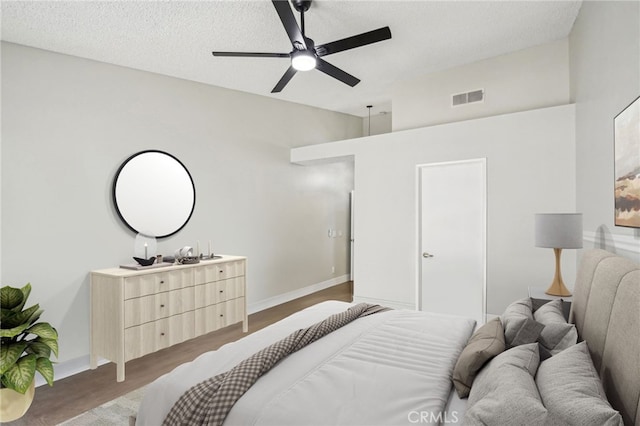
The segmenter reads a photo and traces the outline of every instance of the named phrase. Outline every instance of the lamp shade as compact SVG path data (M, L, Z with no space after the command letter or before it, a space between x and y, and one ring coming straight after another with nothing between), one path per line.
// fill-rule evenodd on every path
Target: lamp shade
M551 214L535 214L535 246L540 247L566 249L577 249L583 247L582 240L582 213L553 213Z

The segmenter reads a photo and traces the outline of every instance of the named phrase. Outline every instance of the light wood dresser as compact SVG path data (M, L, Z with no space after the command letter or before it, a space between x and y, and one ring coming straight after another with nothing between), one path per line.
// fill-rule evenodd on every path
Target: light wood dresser
M125 380L125 362L184 341L242 321L244 333L248 330L246 303L246 258L238 256L223 256L219 259L203 260L199 264L177 265L140 270L115 268L92 271L90 276L91 288L91 369L97 368L99 357L117 363L117 381Z

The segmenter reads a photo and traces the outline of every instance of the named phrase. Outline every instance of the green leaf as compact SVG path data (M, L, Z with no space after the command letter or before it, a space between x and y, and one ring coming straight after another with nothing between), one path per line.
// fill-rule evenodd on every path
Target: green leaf
M23 303L24 295L23 290L15 288L9 286L5 286L0 289L0 306L5 309L13 309Z
M0 347L0 374L4 374L10 367L12 367L24 352L28 345L26 342L20 342L16 343L4 344Z
M32 334L42 337L44 339L57 339L58 335L55 329L48 323L42 322L43 323L38 323L27 329L26 332Z
M10 319L18 314L18 313L10 309L0 308L0 320L1 324L0 325L4 328L9 328L7 327L6 327L6 323L12 320Z
M37 304L23 311L19 312L13 312L13 315L7 317L2 319L2 328L12 328L25 323L29 324L33 324L39 317L42 314L43 310L39 310L39 305Z
M27 323L10 329L0 329L0 337L7 337L12 338L17 336L24 332L28 329L30 325L31 324Z
M27 319L27 322L30 324L34 324L40 317L44 310L40 309L37 309L37 310L33 312L31 316ZM35 305L35 306L39 307L39 304ZM27 311L22 311L25 312Z
M27 283L21 290L23 294L23 299L20 305L14 308L14 310L18 312L22 310L31 292L31 284Z
M39 340L40 338L30 341L29 341L26 348L26 352L34 354L38 359L43 357L49 359L51 355L52 349L48 344L44 342ZM52 341L55 345L57 353L57 343L54 339Z
M50 348L54 353L57 358L58 354L58 344L57 339L47 339L39 337L29 342L31 342L39 344L43 344Z
M7 387L12 389L22 394L24 394L29 387L34 378L36 369L36 355L30 354L19 359L3 376L3 384Z
M46 358L38 358L36 361L36 369L42 376L47 382L49 386L53 386L54 375L54 371L53 366L50 360Z

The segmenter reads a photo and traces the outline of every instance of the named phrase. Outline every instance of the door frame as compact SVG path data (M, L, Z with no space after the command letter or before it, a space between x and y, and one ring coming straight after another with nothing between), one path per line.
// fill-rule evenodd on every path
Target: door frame
M354 269L355 261L354 263L355 243L355 215L354 217L355 209L355 190L351 190L349 195L350 205L349 211L350 219L349 243L350 251L350 281L354 282Z
M469 163L480 163L484 177L482 184L484 194L482 210L484 215L482 222L484 225L482 231L483 246L482 261L483 266L482 301L482 321L486 322L487 314L487 248L487 228L488 224L487 215L487 189L488 185L487 164L487 157L480 157L463 160L456 160L417 164L415 176L415 186L416 190L415 197L416 202L415 209L416 214L415 219L416 238L415 239L416 267L415 298L416 296L415 309L421 311L422 299L422 254L423 250L422 243L422 170L427 167Z

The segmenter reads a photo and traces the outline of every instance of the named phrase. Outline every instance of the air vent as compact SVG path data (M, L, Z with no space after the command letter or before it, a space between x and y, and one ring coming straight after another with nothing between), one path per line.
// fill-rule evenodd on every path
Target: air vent
M459 106L471 103L480 102L484 100L484 89L475 90L470 92L457 94L452 95L452 106Z
M468 102L467 97L467 93L463 93L463 94L452 95L452 106L456 106L465 104Z

